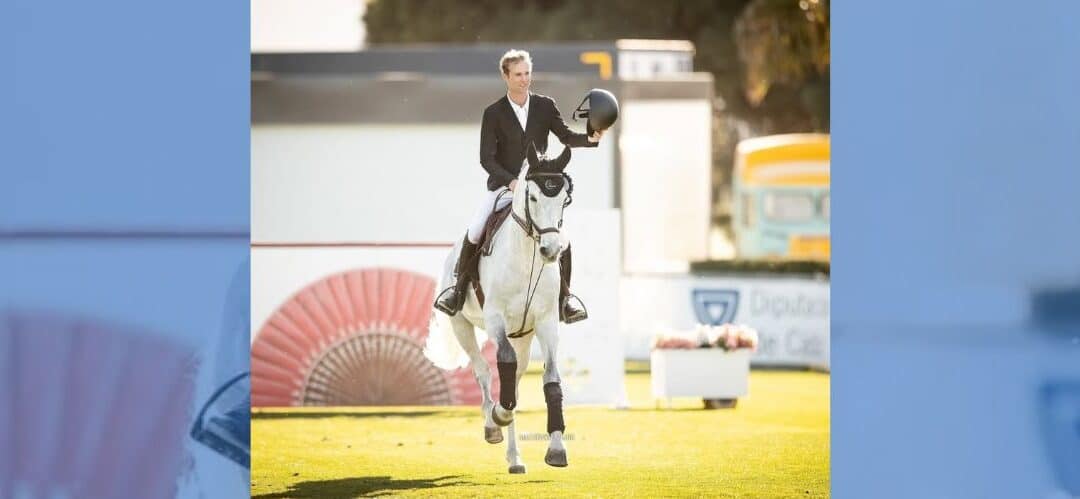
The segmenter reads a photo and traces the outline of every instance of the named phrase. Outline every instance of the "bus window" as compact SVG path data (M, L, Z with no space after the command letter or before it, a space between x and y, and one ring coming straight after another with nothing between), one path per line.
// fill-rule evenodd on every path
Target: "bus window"
M790 192L784 193L772 192L764 195L764 213L771 221L780 222L804 222L814 219L817 210L813 198L809 193L800 193Z

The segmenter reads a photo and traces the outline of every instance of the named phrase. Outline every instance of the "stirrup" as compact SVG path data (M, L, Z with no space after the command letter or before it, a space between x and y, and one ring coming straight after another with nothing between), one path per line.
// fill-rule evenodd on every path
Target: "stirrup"
M445 289L437 296L433 306L436 309L452 317L458 313L462 307L460 306L455 310L442 304L443 298L449 293L453 293L456 288L456 284ZM460 297L456 297L457 301L463 303Z
M588 318L588 312L582 300L572 293L568 293L566 299L561 302L559 311L560 315L560 320L566 324L570 324L584 320ZM570 299L576 300L580 310L580 314L572 317L566 316L566 306L570 303Z

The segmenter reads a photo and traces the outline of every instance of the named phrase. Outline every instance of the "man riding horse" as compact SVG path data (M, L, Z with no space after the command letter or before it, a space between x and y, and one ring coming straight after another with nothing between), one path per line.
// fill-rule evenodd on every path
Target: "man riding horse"
M512 197L503 194L516 188L518 174L526 158L527 145L531 143L542 154L547 150L549 132L553 132L566 147L596 147L605 130L592 130L590 125L589 134L574 133L568 128L552 98L530 92L532 63L529 53L521 50L510 50L501 57L500 66L502 77L507 87L507 94L484 110L481 129L480 163L489 174L487 181L488 188L468 230L455 269L456 282L439 295L435 303L435 308L451 316L459 312L465 301L470 280L477 274L478 248L487 220L493 211L510 203ZM570 293L571 257L569 244L560 257L562 280L559 300L561 320L566 323L573 323L587 318L587 312L578 299Z

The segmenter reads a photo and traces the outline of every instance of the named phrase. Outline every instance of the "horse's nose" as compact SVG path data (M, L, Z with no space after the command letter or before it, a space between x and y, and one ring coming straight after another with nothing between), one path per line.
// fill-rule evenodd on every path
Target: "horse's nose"
M553 259L557 252L557 249L547 246L541 246L539 250L541 254L545 259L549 260Z

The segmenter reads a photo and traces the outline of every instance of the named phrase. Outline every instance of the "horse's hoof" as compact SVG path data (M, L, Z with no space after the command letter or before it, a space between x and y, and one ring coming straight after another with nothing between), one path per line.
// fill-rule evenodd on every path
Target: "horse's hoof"
M504 438L500 427L496 427L492 428L484 427L484 437L487 442L491 444L497 444L502 442Z
M499 426L507 426L513 422L513 417L511 414L511 418L507 420L500 419L496 410L497 406L492 407L491 413L493 422L494 422Z
M509 467L509 473L512 474L524 474L526 473L526 469L525 465L513 465Z
M566 450L564 449L548 449L548 450L545 456L545 463L551 466L558 467L564 467L568 466Z

